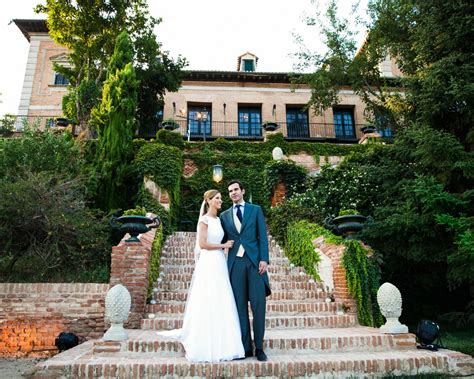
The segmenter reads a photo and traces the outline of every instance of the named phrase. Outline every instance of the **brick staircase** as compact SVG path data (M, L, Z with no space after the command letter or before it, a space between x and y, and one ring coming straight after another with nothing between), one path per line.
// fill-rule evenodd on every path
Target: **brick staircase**
M35 374L35 378L138 378L183 377L315 377L323 378L370 377L381 377L393 375L413 375L423 373L442 373L450 375L474 375L474 359L467 355L444 349L434 352L416 349L415 336L411 334L393 335L382 334L375 328L358 326L356 315L343 312L343 303L337 300L333 301L325 291L298 267L292 265L275 242L270 237L270 261L269 271L272 294L267 300L266 330L264 348L269 358L268 362L258 362L254 357L244 360L219 363L189 363L184 357L184 352L180 342L156 336L155 330L181 328L185 303L194 265L193 252L195 233L179 232L171 236L165 244L161 258L160 274L153 295L158 304L148 304L140 329L129 330L129 340L122 342L89 341L39 364Z

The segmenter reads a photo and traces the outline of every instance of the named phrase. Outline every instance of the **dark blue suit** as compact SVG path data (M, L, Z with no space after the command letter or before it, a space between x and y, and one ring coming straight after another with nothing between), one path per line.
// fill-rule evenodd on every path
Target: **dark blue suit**
M269 264L268 242L265 222L261 206L245 203L240 233L238 232L234 222L233 206L220 215L222 225L226 234L225 240L234 240L234 246L229 250L228 265L230 279L238 311L242 335L242 341L246 352L252 351L248 310L248 302L250 301L253 317L253 325L254 341L256 349L262 349L265 325L266 296L271 294L267 272L262 275L258 274L259 261L265 261ZM243 257L236 257L241 244L245 252Z

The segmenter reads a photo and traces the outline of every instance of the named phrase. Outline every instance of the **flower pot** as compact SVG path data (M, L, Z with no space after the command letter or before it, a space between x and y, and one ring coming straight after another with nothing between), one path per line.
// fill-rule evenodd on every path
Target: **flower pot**
M159 217L149 218L149 217L133 215L126 215L119 217L112 217L110 223L112 227L119 230L124 233L129 233L131 237L124 241L127 242L140 242L137 235L145 233L149 231L153 228L157 228L160 224L160 220ZM151 223L153 225L146 226Z

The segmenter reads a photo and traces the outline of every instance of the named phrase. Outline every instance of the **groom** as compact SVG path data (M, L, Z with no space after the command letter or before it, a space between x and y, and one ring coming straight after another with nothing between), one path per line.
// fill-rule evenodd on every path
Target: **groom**
M260 361L266 361L267 357L263 350L263 341L265 326L266 297L271 294L267 272L267 267L269 263L268 243L265 222L261 206L246 203L243 199L245 190L239 181L234 180L228 183L229 195L233 203L232 207L222 213L220 217L223 228L226 234L224 238L235 241L228 255L228 266L230 278L239 316L243 344L245 351L245 357L253 356L248 307L249 300L253 316L253 331L256 357Z

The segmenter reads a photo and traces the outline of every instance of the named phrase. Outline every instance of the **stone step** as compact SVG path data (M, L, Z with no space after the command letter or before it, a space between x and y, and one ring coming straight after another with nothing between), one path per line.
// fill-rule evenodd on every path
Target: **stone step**
M314 279L307 275L303 272L296 274L269 274L270 283L283 282L308 283L315 283ZM169 283L170 282L191 282L192 277L191 273L184 274L168 273L160 273L161 282Z
M444 374L452 376L466 376L474 374L474 359L468 355L443 349L435 352L415 349L366 352L326 352L317 355L311 350L305 350L292 354L280 354L269 352L267 362L258 362L254 357L243 360L215 363L190 363L183 357L171 357L158 354L117 357L97 353L101 346L97 343L94 349L94 341L88 341L38 364L33 378L82 378L86 379L99 378L140 378L153 379L163 377L180 377L184 378L201 377L256 377L267 378L282 377L343 378L350 377L365 378L425 374ZM120 349L120 342L107 342L101 351Z
M322 291L320 292L312 290L311 291L303 290L272 290L272 294L266 300L299 300L320 299L324 300L327 299L327 293ZM184 301L187 299L188 291L183 290L181 291L161 291L153 293L153 297L157 302L166 301Z
M268 301L266 305L266 310L267 314L278 312L278 313L297 314L319 313L324 312L330 312L334 313L343 309L343 306L341 302L332 302L328 303L324 301L314 302L316 301L307 302L295 301L282 302ZM175 313L184 313L185 307L185 302L181 301L182 302L169 302L157 304L148 304L146 308L146 314Z
M320 328L327 327L331 328L338 327L347 327L356 325L356 316L351 314L335 315L298 315L274 314L272 315L267 315L265 321L265 329L272 329L303 328L309 327ZM141 324L141 329L150 330L148 329L161 330L169 330L181 328L183 314L167 314L166 316L158 315L152 319L142 319Z
M282 266L284 265L268 265L268 272L271 276L272 274L287 275L302 275L301 273L305 274L304 269L300 267L292 265ZM188 265L183 266L181 265L167 265L160 267L160 275L175 274L192 274L194 271L194 266Z
M392 335L379 333L378 329L365 327L351 327L347 328L319 329L306 328L299 330L284 330L272 329L265 331L264 348L267 354L271 355L297 354L301 352L328 353L362 351L370 352L377 351L382 351L390 349L403 350L416 348L415 336L411 334ZM184 356L184 349L180 342L163 336L158 336L154 330L128 330L129 340L120 342L120 351L114 356L126 356L130 353L157 353L161 355L180 357ZM106 356L109 352L102 352L99 348L97 353Z
M321 290L318 283L312 282L287 282L285 281L281 282L277 281L273 282L273 280L270 285L272 291L296 290L313 291ZM163 280L157 283L157 287L158 293L161 292L187 290L190 288L190 281L186 282L182 281L175 281L167 282Z

